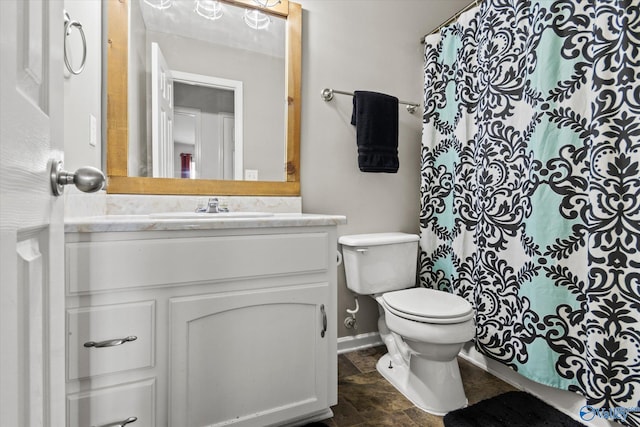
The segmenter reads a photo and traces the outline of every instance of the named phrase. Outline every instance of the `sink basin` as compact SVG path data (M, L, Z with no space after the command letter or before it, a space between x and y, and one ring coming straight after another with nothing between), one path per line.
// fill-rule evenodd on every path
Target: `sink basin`
M230 212L212 213L190 212L165 212L161 213L154 213L149 215L150 218L163 219L216 219L249 218L262 218L274 216L274 213L264 212Z

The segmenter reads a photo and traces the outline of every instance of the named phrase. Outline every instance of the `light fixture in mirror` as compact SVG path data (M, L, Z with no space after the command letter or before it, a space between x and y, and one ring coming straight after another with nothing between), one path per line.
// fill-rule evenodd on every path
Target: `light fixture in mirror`
M201 16L209 20L216 20L221 18L223 14L222 7L221 3L216 0L196 0L195 11Z
M253 9L245 9L243 20L251 28L257 30L265 30L268 28L271 21L269 17L265 14L257 10Z
M284 82L281 94L271 97L282 103L280 107L270 107L254 109L246 101L244 107L244 129L266 134L264 126L248 125L251 118L273 110L285 111L279 122L285 124L279 138L282 150L278 157L286 161L279 166L281 181L261 172L258 177L261 181L235 181L243 177L242 168L249 169L253 176L255 171L247 161L251 156L264 157L266 153L252 147L245 134L245 154L245 166L236 169L234 160L217 159L217 163L230 165L212 175L214 179L201 179L206 168L199 164L196 151L192 153L183 146L174 152L173 178L160 178L150 177L152 166L146 158L151 156L151 152L139 160L143 167L137 167L129 155L136 150L136 145L150 148L150 143L141 143L147 138L136 138L136 133L130 134L131 126L142 124L142 129L148 113L140 112L136 118L130 115L127 88L133 82L127 78L126 65L130 59L136 60L135 54L125 49L129 45L127 21L127 0L108 0L108 32L107 77L107 172L109 176L107 191L111 193L146 194L212 194L245 195L299 195L300 72L301 22L301 5L285 0L269 10L254 6L253 0L223 0L225 19L229 5L255 8L274 16L285 16L286 50L284 65L279 74ZM184 174L180 157L184 152L192 157L183 156L191 171ZM178 55L175 68L182 69L185 65L184 56ZM253 91L258 87L244 84L244 99L248 98L249 88ZM218 56L202 54L210 62L217 62ZM190 13L194 16L194 0L187 0L191 5ZM136 103L145 105L150 97L145 97ZM173 9L177 9L178 0L174 0ZM193 179L180 179L181 174ZM267 148L267 152L278 152L272 148ZM181 106L183 115L188 106ZM141 5L144 1L130 0ZM249 70L255 74L255 67ZM268 85L262 84L262 90Z

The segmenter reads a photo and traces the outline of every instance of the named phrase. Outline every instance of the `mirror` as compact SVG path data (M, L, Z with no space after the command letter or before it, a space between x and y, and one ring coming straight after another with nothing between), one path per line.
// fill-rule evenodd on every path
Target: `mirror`
M188 57L176 53L166 54L160 39L171 39L175 45L177 35L135 35L135 29L129 41L128 21L129 1L145 6L142 0L107 0L108 45L107 60L107 192L133 194L293 195L299 195L300 81L301 43L301 5L284 0L272 8L261 8L251 0L221 0L229 15L246 10L263 12L269 15L272 24L279 21L287 45L282 51L279 68L268 70L262 66L250 65L245 66L253 75L264 69L260 86L250 83L246 74L236 77L203 68L188 68ZM134 38L144 40L146 58L138 62L152 63L152 44L156 43L165 57L166 69L172 74L171 106L173 110L170 123L165 123L164 129L171 128L172 136L163 142L154 136L151 110L158 102L153 101L150 84L142 84L133 77L127 78L130 54L128 46L135 50ZM231 61L249 65L247 56L265 56L264 33L251 29L250 36L263 44L251 55L247 46L243 47L245 58ZM181 13L195 14L193 0L174 0L172 8L180 1L189 4ZM211 37L225 38L227 44L237 44L232 37L224 36L226 30L218 34L211 30ZM139 100L128 95L140 89L140 85L148 87ZM220 54L203 54L213 60L200 62L208 64L224 56ZM139 14L163 12L150 8ZM160 28L168 28L169 24L160 22ZM152 73L144 70L145 80ZM191 45L205 42L190 40ZM207 135L207 126L215 128ZM218 141L214 146L209 142L214 139ZM193 31L194 24L185 26ZM208 21L209 26L219 21ZM278 92L269 91L279 87Z

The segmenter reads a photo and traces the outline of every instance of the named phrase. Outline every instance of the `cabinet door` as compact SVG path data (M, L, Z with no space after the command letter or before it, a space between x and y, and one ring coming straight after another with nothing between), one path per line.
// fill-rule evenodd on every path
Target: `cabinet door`
M170 299L171 342L170 347L170 417L172 426L236 425L243 426L265 426L300 417L328 407L327 394L328 338L324 332L326 328L326 309L329 293L329 283L296 286L175 298Z

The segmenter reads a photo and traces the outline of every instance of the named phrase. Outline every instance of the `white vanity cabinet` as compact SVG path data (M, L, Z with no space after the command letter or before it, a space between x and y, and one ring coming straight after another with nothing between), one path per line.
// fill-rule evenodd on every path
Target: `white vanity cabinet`
M133 231L80 231L83 227L68 227L66 235L67 315L67 426L101 426L112 425L184 427L229 425L246 426L297 425L332 416L329 407L337 403L336 294L336 225L309 225L268 227L221 227L192 230L188 227L161 223L161 229Z

